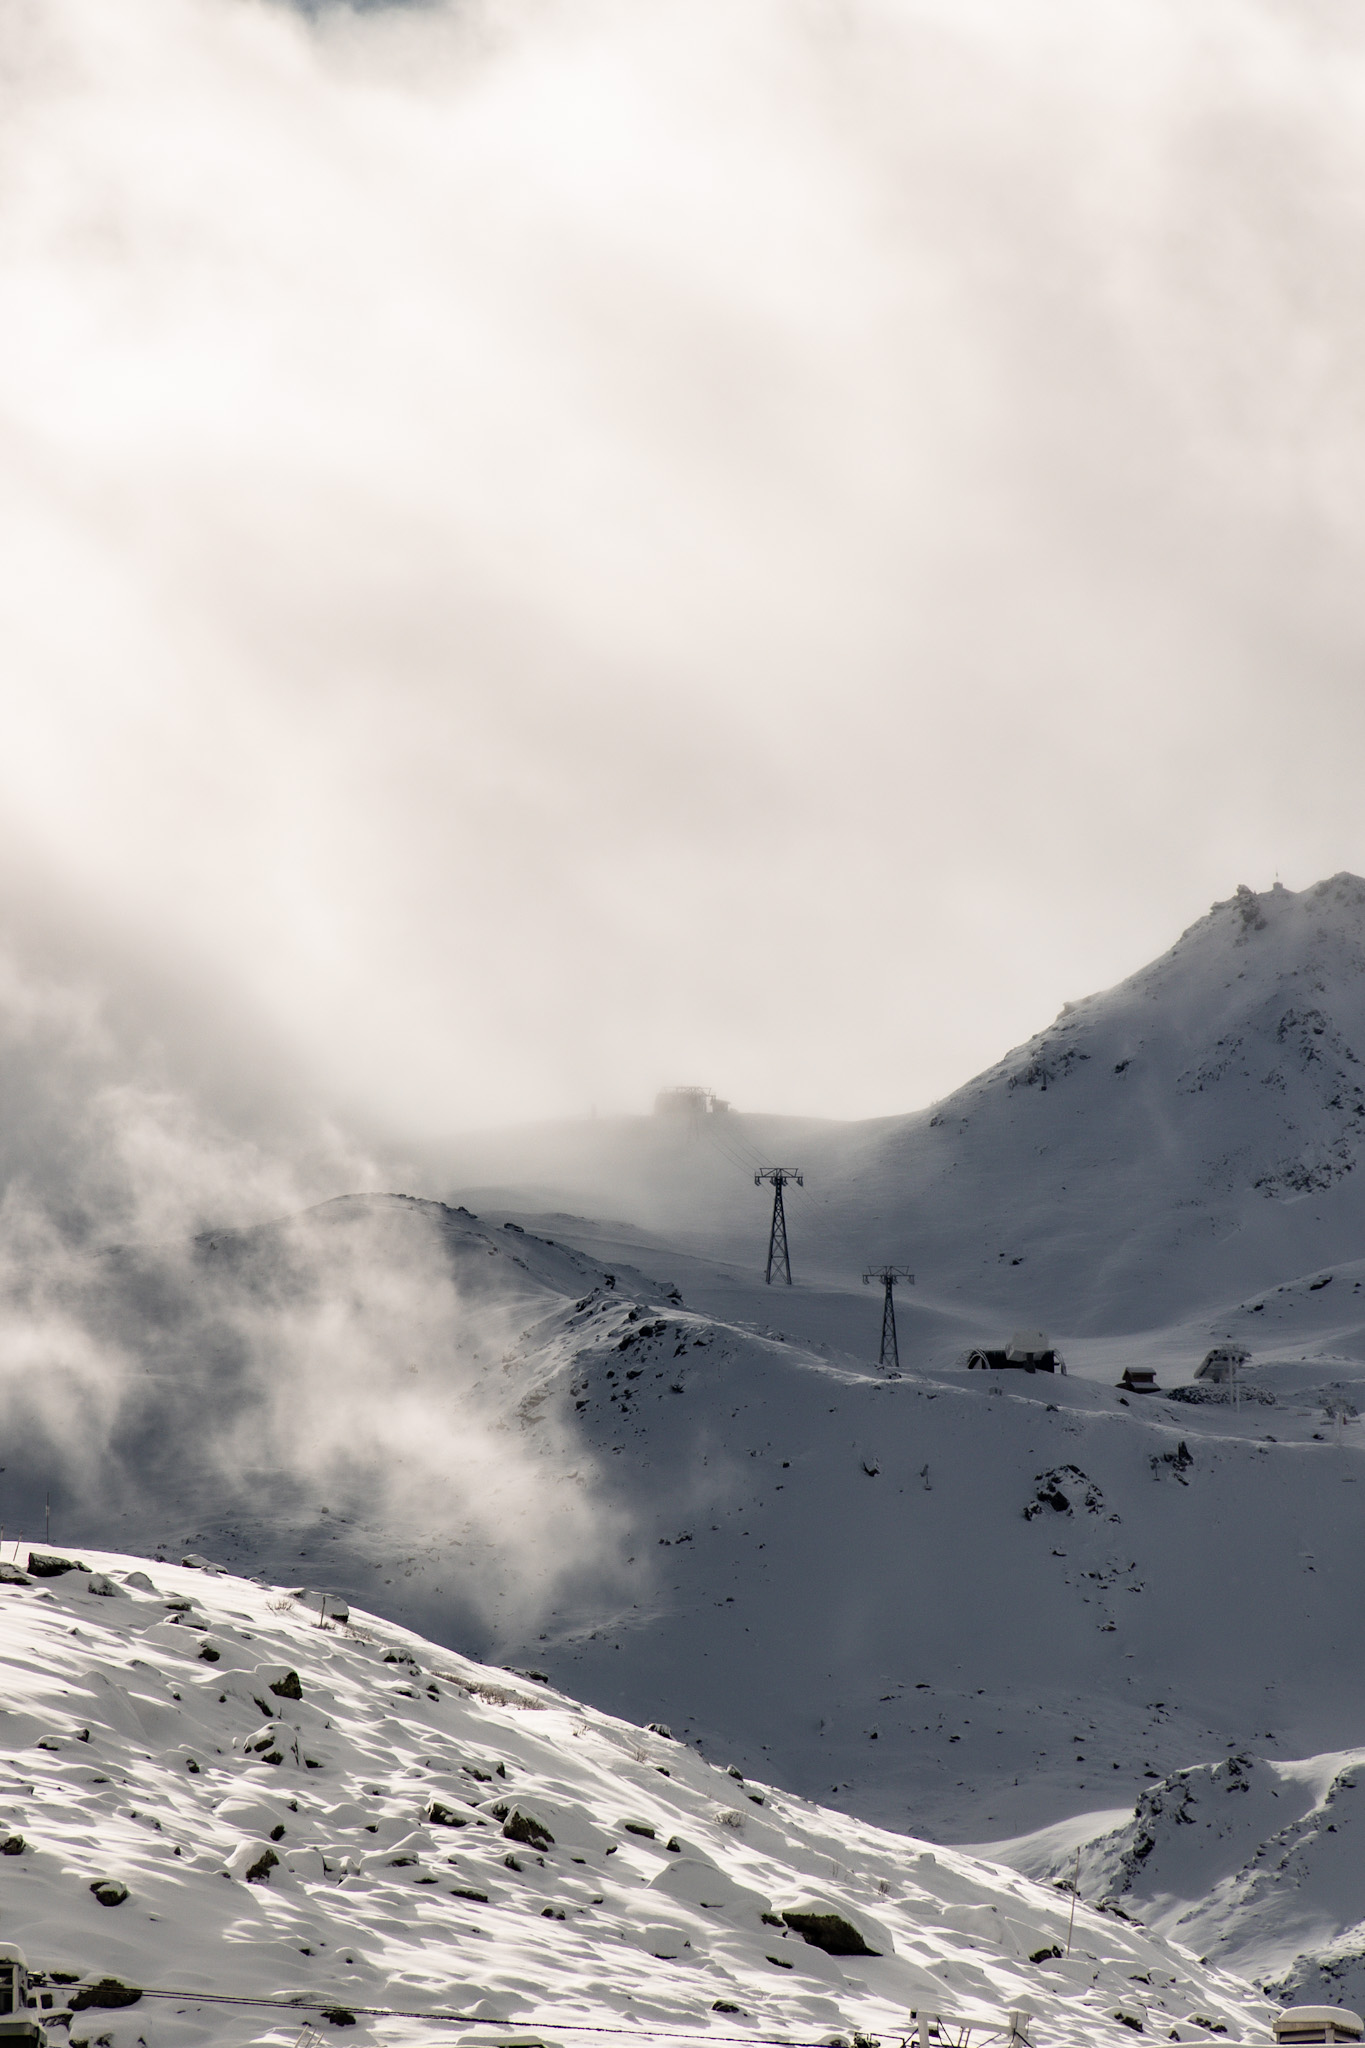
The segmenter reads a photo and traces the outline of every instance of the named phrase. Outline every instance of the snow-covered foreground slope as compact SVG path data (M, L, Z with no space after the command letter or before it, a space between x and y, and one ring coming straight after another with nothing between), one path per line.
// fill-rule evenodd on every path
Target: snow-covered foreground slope
M1124 1920L1080 1906L1070 1956L1028 1957L1067 1947L1069 1896L973 1858L888 1835L707 1763L668 1736L610 1719L533 1681L474 1664L368 1615L328 1626L299 1601L256 1583L112 1555L84 1554L88 1570L0 1586L1 1934L24 1948L54 2012L75 2005L69 2040L162 2048L194 2043L293 2043L303 2021L355 2026L347 2038L398 2043L543 2039L591 2044L614 2026L642 2039L903 2036L911 2008L999 2026L1008 2010L1031 2009L1040 2044L1127 2039L1118 2012L1146 2008L1160 2033L1193 2040L1211 2025L1264 2039L1268 2010L1243 1986ZM800 1914L843 1922L841 1955L801 1938ZM102 1979L143 1993L121 2009L86 2001Z
M1302 892L1241 890L1188 930L1168 953L1110 991L1065 1006L1054 1024L928 1112L847 1125L758 1116L646 1117L477 1136L447 1148L440 1185L476 1205L560 1209L620 1218L730 1254L743 1241L761 1259L766 1218L751 1173L757 1163L801 1165L807 1184L790 1198L798 1263L808 1276L845 1283L878 1259L908 1263L935 1300L1054 1330L1118 1333L1156 1328L1358 1254L1365 1237L1365 1179L1356 1170L1365 1148L1365 880L1342 874Z
M1081 1890L1088 1897L1108 1901L1290 2002L1359 2004L1365 1985L1365 1861L1360 1850L1365 1818L1365 1748L1288 1761L1243 1754L1188 1769L1148 1788L1130 1815L1083 1815L1030 1837L984 1846L980 1852L1047 1882L1073 1874L1078 1847Z

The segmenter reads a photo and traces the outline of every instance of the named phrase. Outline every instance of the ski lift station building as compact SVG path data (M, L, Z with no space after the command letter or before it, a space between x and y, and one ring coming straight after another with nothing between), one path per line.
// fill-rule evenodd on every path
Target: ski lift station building
M1195 1374L1196 1379L1222 1384L1230 1380L1237 1369L1249 1362L1250 1354L1243 1346L1226 1343L1212 1347L1206 1354Z
M1007 1346L1001 1349L975 1348L966 1355L966 1369L1015 1370L1066 1374L1066 1365L1045 1332L1017 1330L1013 1334Z
M1359 2044L1365 2039L1365 2021L1357 2014L1344 2008L1323 2006L1290 2007L1276 2016L1274 2030L1277 2048L1316 2048L1316 2044L1344 2043Z
M9 1944L0 1944L0 2044L28 2044L28 2048L47 2048L48 2031L32 2014L26 1962L22 1950Z

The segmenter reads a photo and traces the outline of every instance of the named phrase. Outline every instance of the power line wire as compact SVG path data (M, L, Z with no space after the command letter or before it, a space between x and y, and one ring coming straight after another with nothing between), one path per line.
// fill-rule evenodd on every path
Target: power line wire
M161 1987L140 1987L140 1996L204 2004L327 2014L334 2010L366 2017L401 2018L443 2024L479 2026L511 2035L524 2034L540 2027L550 2031L664 2041L691 2040L728 2044L738 2048L825 2048L825 2044L785 2036L733 2035L683 2026L667 2029L582 2022L542 2015L506 2022L457 2011L429 2011L361 2005L339 1997L261 1996ZM966 2048L972 2033L986 2039L1005 2033L1012 2042L1021 2038L1012 2013L1004 2025L933 2015L933 2030L941 2038L944 2025L955 2029L959 2038L954 2048ZM910 2034L893 2029L889 2032L902 2048L910 2048Z

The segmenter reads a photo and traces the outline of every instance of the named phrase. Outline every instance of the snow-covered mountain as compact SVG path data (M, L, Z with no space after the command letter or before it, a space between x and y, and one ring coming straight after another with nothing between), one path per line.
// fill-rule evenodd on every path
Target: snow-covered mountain
M616 1721L529 1678L478 1665L364 1613L329 1621L305 1594L115 1554L65 1560L21 1543L0 1575L0 1696L3 1935L25 1951L45 2018L70 2015L68 2041L110 2048L297 2043L303 2024L389 2045L457 2040L469 2048L536 2041L577 2048L624 2030L641 2039L822 2042L905 2037L912 2009L972 2023L979 2042L1025 2011L1038 2048L1124 2040L1134 2023L1187 2042L1213 2031L1268 2040L1269 2008L1244 1985L1125 1919L1081 1904L1008 1870L874 1829L705 1761L666 1733Z
M1115 1887L1155 1788L1250 1757L1275 1813L1327 1767L1286 1761L1354 1751L1364 1740L1365 1649L1351 1620L1365 1601L1358 1411L1365 1407L1365 1185L1355 1168L1365 1010L1365 884L1341 878L1302 894L1238 895L1131 982L1085 1004L930 1115L850 1128L714 1115L483 1141L512 1213L464 1183L465 1207L398 1196L355 1196L249 1229L135 1233L115 1245L8 1230L0 1279L6 1465L1 1520L36 1528L50 1499L54 1541L213 1557L364 1601L458 1653L529 1666L629 1722L665 1721L694 1748L867 1822L960 1845L1064 1827L1067 1844L1102 1836L1088 1897ZM1352 1943L1365 1912L1350 1883L1266 1946L1279 1897L1256 1856L1277 1830L1256 1823L1204 1887L1185 1877L1138 1907L1278 1986L1355 1985ZM1231 1338L1251 1351L1237 1405L1121 1394L1124 1365L1154 1365L1165 1388L1186 1388L1208 1343ZM1066 1377L966 1373L963 1353L1024 1323L1051 1329L1071 1367ZM776 1159L807 1168L789 1208L798 1286L763 1285L766 1200L753 1168ZM888 1255L916 1268L898 1299L904 1377L877 1371L880 1297L860 1273ZM1298 1815L1325 1855L1341 1829ZM529 1205L581 1196L575 1215Z
M106 1419L104 1470L79 1435L65 1465L60 1402L40 1432L14 1417L12 1463L28 1471L26 1515L55 1468L59 1535L84 1542L114 1527L130 1547L202 1548L237 1566L303 1576L379 1605L449 1645L546 1669L565 1687L637 1722L660 1718L738 1762L879 1823L957 1841L1020 1833L1096 1805L1127 1806L1153 1777L1275 1737L1288 1755L1353 1744L1358 1735L1363 1651L1346 1619L1365 1599L1357 1423L1337 1417L1365 1405L1365 1364L1322 1360L1324 1316L1354 1318L1365 1268L1268 1296L1256 1321L1295 1341L1288 1357L1251 1366L1239 1408L1119 1395L1119 1366L1155 1357L1166 1383L1188 1381L1208 1331L1078 1345L1066 1377L917 1370L891 1381L867 1360L880 1312L871 1290L801 1289L782 1299L799 1327L769 1331L737 1308L774 1305L770 1293L693 1257L677 1268L686 1290L520 1227L404 1199L333 1203L302 1223L199 1245L197 1286L158 1307L141 1266L120 1267L111 1322L139 1314L149 1375L131 1381Z
M980 1852L1047 1882L1078 1873L1083 1895L1114 1903L1146 1924L1263 1986L1273 1996L1292 2003L1359 2003L1365 1988L1365 1866L1360 1855L1365 1749L1285 1761L1244 1753L1184 1770L1151 1786L1116 1828L1113 1815L1082 1816L1020 1840L985 1846Z
M1365 1179L1354 1171L1365 1146L1365 881L1344 873L1301 892L1240 890L1188 930L1167 954L1108 992L1066 1005L1052 1026L923 1114L845 1125L751 1116L655 1117L482 1136L450 1150L445 1183L468 1201L616 1216L731 1256L741 1241L760 1259L765 1236L764 1198L751 1185L754 1164L801 1164L807 1186L791 1197L798 1266L810 1278L847 1280L877 1258L907 1262L936 1299L1059 1330L1096 1333L1151 1329L1348 1258L1365 1248Z

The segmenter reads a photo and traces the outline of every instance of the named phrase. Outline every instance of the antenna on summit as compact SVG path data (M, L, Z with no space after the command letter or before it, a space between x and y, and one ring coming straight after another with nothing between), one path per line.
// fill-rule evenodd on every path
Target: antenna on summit
M766 1181L772 1184L774 1192L773 1209L765 1281L771 1285L775 1266L780 1268L786 1284L790 1286L792 1281L782 1189L793 1180L799 1187L804 1185L803 1173L796 1169L773 1167L755 1171L754 1182L756 1188Z
M865 1285L877 1280L884 1288L884 1301L878 1365L898 1373L899 1367L897 1336L894 1308L894 1287L900 1282L914 1285L914 1275L905 1268L892 1265L887 1265L865 1272L862 1277Z

